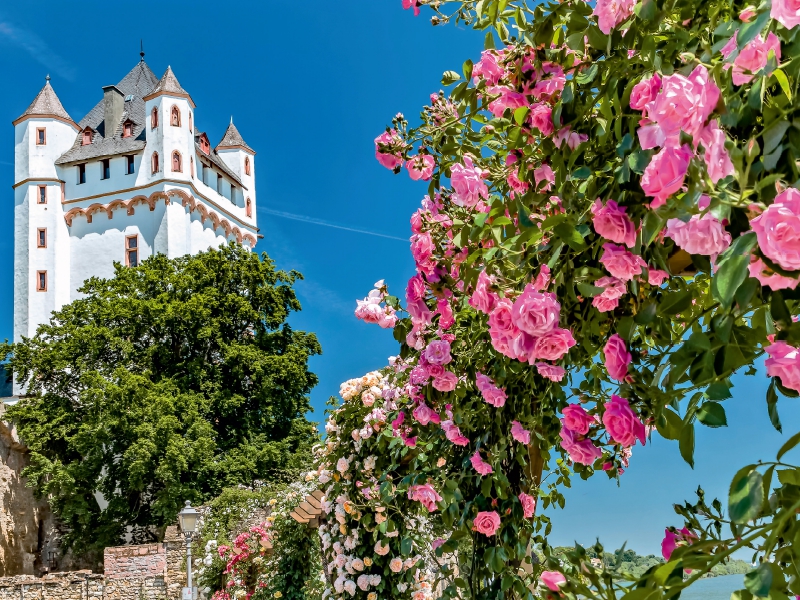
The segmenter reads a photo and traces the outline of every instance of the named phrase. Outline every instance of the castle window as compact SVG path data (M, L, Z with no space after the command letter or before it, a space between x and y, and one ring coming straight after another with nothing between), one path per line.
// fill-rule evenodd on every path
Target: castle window
M190 157L190 175L193 180L194 178L194 166L193 157Z
M47 232L46 228L37 228L37 248L47 248Z
M249 157L245 157L245 174L249 176L251 174L251 170Z
M181 123L180 115L180 111L176 105L171 108L171 125L173 126L180 127Z
M78 171L78 184L82 184L86 183L86 163L77 165Z
M131 137L132 135L132 124L130 121L126 121L123 126L123 137Z
M231 183L230 194L230 201L235 204L236 202L236 190L235 186Z
M134 161L135 157L133 155L129 155L125 157L127 162L126 169L126 174L132 174L135 172L135 168Z
M36 133L36 145L46 145L46 128L37 128Z
M36 287L37 291L42 292L47 292L47 271L37 271Z
M65 182L61 181L60 184L61 198L62 204L65 200Z
M207 185L208 185L207 172L207 167L203 162L202 167L202 182Z
M157 107L152 108L151 117L151 128L157 128L158 126L158 111Z
M221 175L219 173L217 176L217 186L216 186L218 194L222 195L222 183L223 179Z
M38 204L47 204L47 186L43 185L38 185Z
M125 245L126 265L130 267L136 267L139 265L138 244L138 235L126 236Z
M152 173L154 174L158 172L159 170L159 160L158 153L154 152L151 159L152 167Z
M110 159L104 159L100 161L102 170L101 179L110 179Z
M88 128L83 132L82 145L90 145L92 142L92 131Z
M203 152L208 155L210 152L210 145L207 138L205 134L200 135L200 147Z
M178 151L174 151L172 155L172 172L182 172L182 165L181 156Z
M193 116L191 112L189 112L189 127L190 133L192 132L193 128Z
M246 216L248 217L252 217L252 204L250 198L247 198L246 203Z

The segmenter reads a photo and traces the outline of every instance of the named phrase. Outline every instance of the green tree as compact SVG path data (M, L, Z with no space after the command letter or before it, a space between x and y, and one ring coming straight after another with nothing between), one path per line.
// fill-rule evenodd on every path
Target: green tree
M45 495L68 530L65 546L87 553L120 543L127 534L135 543L156 539L175 518L184 500L201 503L219 494L222 489L258 479L287 480L308 464L317 429L304 416L310 409L308 394L318 380L308 369L308 358L322 352L315 335L294 330L285 322L290 313L301 309L292 286L301 274L278 271L265 253L260 257L235 245L171 260L158 254L132 269L116 265L113 279L90 278L79 291L85 296L55 312L49 324L41 325L35 337L2 349L18 379L27 385L28 396L9 411L30 451L30 466L23 472L39 495Z

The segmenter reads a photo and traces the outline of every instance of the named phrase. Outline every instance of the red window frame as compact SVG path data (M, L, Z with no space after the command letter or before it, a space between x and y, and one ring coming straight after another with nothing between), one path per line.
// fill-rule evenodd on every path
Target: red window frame
M125 236L125 262L127 267L136 267L140 265L139 256L138 234Z
M151 128L157 128L158 126L158 108L154 107L151 112Z
M37 200L38 204L47 204L47 185L37 185Z
M247 197L246 202L246 216L248 217L252 217L252 206L251 199Z
M36 288L37 292L47 292L47 270L41 270L37 271L36 280Z
M36 128L36 145L46 145L46 128Z
M151 165L152 173L154 174L159 172L160 165L159 164L159 157L157 152L154 152L151 158Z
M37 248L47 248L47 228L37 228Z

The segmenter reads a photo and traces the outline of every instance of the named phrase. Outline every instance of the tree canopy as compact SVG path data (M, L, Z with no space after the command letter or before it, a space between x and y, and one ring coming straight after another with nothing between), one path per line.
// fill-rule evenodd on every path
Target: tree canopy
M68 531L64 542L78 551L91 551L120 543L127 533L135 543L157 538L161 528L174 521L184 500L200 503L217 495L223 488L260 479L286 479L297 474L309 458L310 445L318 438L314 425L304 417L310 409L308 395L318 379L308 368L308 357L322 353L315 335L291 329L286 319L301 308L292 286L302 275L278 270L266 254L259 256L233 244L219 249L174 259L156 254L134 269L116 265L113 279L90 278L79 290L84 296L53 313L50 323L42 325L34 338L3 347L16 378L27 386L27 395L8 411L30 451L30 465L22 472L39 494L46 495Z

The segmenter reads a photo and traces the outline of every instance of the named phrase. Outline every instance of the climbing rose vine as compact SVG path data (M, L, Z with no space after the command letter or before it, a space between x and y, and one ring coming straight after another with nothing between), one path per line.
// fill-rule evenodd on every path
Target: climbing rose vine
M538 4L511 0L403 0L402 7L416 14L431 10L433 24L459 23L486 31L485 50L442 78L451 91L434 93L414 127L400 114L375 140L376 157L381 166L427 184L427 194L411 219L411 253L417 269L400 302L381 281L357 307L356 317L393 330L401 350L386 369L342 385L342 404L331 413L319 476L324 482L329 519L322 536L330 594L337 598L515 598L568 596L646 598L671 597L739 549L751 549L755 564L740 598L800 595L800 579L793 565L799 548L800 471L783 458L800 440L800 434L790 438L774 462L745 466L733 480L727 510L699 495L697 503L675 507L683 522L665 524L664 563L634 580L593 564L580 546L558 562L546 544L551 525L540 509L565 503L561 491L573 475L620 477L652 435L676 441L681 457L692 465L696 425L724 427L735 372L754 374L756 361L765 356L768 377L767 411L779 430L778 395L797 397L800 390L800 324L795 322L800 296L800 193L792 186L799 181L800 127L796 126L800 7L794 0L775 0L754 6L715 0L604 0ZM540 548L543 559L532 560L532 548Z

